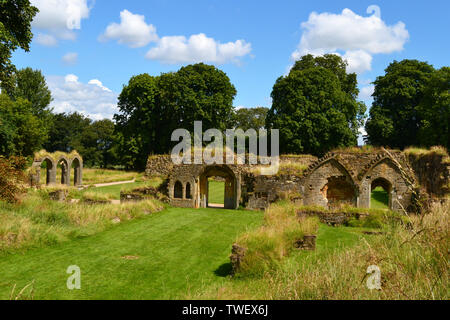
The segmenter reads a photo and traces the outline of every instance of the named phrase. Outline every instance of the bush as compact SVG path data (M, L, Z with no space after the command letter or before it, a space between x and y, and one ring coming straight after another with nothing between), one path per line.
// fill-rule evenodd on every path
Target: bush
M23 170L26 164L26 159L22 157L12 156L10 158L6 158L0 155L0 199L9 202L17 202L20 194L24 192L25 189L23 185L26 179Z

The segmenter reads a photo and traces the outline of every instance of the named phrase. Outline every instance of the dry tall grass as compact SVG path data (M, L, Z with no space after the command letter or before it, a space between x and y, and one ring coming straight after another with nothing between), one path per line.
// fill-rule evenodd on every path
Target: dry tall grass
M385 299L389 300L400 299L438 299L445 300L449 299L448 287L449 283L449 223L450 201L445 204L436 204L427 215L412 217L412 225L408 228L401 224L395 223L391 224L384 235L373 236L361 239L357 245L343 250L337 250L321 254L317 253L286 260L275 269L266 271L262 278L254 279L232 279L219 288L208 288L198 294L194 298L235 299L357 299ZM369 290L366 283L368 279L367 268L372 265L379 266L381 273L381 290Z

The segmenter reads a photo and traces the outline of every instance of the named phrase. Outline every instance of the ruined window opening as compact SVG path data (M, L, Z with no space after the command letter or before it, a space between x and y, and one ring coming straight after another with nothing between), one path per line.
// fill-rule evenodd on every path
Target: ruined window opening
M182 185L180 181L176 181L175 185L174 186L174 198L181 199L182 199L183 195Z
M192 199L191 190L191 186L189 182L186 185L186 199Z

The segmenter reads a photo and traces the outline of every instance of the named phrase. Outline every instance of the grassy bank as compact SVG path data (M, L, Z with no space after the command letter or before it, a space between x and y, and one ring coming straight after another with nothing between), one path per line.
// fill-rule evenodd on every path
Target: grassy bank
M33 283L22 298L30 298L30 290L33 289L33 299L168 299L181 298L205 285L224 282L230 270L229 259L230 249L233 239L248 228L254 228L260 225L262 218L262 212L215 209L201 209L197 210L177 208L170 208L164 211L147 216L140 219L121 224L93 236L62 243L49 247L30 250L25 254L6 255L0 259L0 268L2 275L0 286L0 299L9 299L13 286L20 290L28 284ZM70 291L66 287L67 275L66 270L71 264L81 267L81 290Z
M214 299L388 299L448 299L448 269L449 231L448 216L450 209L448 202L446 205L436 205L430 213L422 217L412 217L412 225L408 230L404 225L393 223L387 226L381 234L369 235L363 233L363 229L343 227L333 228L322 225L319 229L316 252L299 252L288 257L274 270L267 271L259 278L239 278L229 279L225 285L207 286L189 298ZM366 271L370 265L377 265L381 271L381 290L369 290L366 284L368 275Z

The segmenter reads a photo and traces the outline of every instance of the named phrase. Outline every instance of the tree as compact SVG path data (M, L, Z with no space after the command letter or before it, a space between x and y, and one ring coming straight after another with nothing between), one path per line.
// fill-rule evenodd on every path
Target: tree
M126 159L127 163L133 162L133 168L140 169L145 167L147 156L151 153L155 154L168 153L175 143L171 141L172 132L176 129L183 128L193 132L194 126L194 121L203 121L203 131L213 127L223 131L233 123L233 101L236 90L225 73L212 66L201 63L184 67L175 73L168 73L155 77L145 74L132 77L120 94L118 106L121 113L115 115L116 131L120 137L122 152L136 155L131 159Z
M47 151L52 152L59 151L70 152L75 149L82 153L77 148L81 146L81 135L88 129L92 122L93 121L78 112L68 114L66 113L52 114L51 126L49 132L49 137L44 146Z
M236 128L240 128L245 131L249 129L253 129L257 130L265 127L265 122L267 114L270 109L263 107L257 107L255 108L243 108L239 109L235 112L234 121L234 125Z
M20 98L15 101L11 100L9 96L5 94L0 94L0 118L7 123L7 130L0 130L7 139L0 148L5 155L13 155L30 156L40 149L47 138L47 130L44 124L44 120L39 118L34 115L31 103L27 100Z
M26 68L17 71L14 76L15 85L12 91L12 97L15 99L22 98L31 102L33 113L34 115L47 118L51 112L48 108L52 99L51 93L47 86L46 80L41 71L30 68Z
M389 65L385 71L385 75L377 78L375 82L374 101L365 127L367 132L366 141L370 144L380 146L388 146L394 148L404 148L408 146L419 144L418 133L422 120L419 112L418 107L424 97L424 93L435 70L432 66L425 62L421 62L417 60L404 60L399 62L395 61Z
M437 145L440 145L450 149L450 134L449 130L450 116L450 67L444 67L435 72L432 76L426 88L425 88L423 97L417 109L420 116L421 121L418 134L418 139L421 146L429 147Z
M365 105L357 100L358 90L356 86L356 74L346 74L346 63L339 57L335 55L326 55L322 57L314 57L310 55L306 55L296 62L289 75L278 78L273 88L272 95L273 103L266 120L266 128L280 129L280 153L308 153L319 156L336 147L352 146L357 144L358 130L364 121Z
M17 48L21 48L26 51L29 51L29 45L32 39L33 35L31 31L31 23L38 10L37 8L31 5L29 0L0 0L0 86L7 91L13 88L12 78L15 68L11 61L11 55Z

